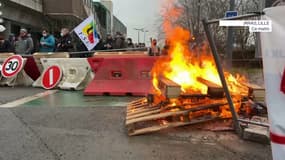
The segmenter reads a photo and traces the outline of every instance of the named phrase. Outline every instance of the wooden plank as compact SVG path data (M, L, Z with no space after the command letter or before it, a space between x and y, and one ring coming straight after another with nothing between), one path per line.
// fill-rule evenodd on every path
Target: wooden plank
M145 107L147 108L143 108L131 111L127 112L127 116L129 116L142 113L145 112L152 111L153 110L160 109L160 107Z
M134 123L145 121L153 120L157 119L164 118L171 116L174 116L188 114L191 112L193 112L203 110L214 108L221 106L227 105L229 103L217 103L215 104L210 104L198 106L185 110L173 112L167 112L154 115L147 116L143 117L135 118L137 119L126 120L126 124L127 126Z
M183 93L179 96L182 98L187 99L204 99L208 97L208 95L204 94L189 94L185 93L187 94Z
M147 106L143 108L135 109L127 111L127 116L131 116L136 114L140 114L140 113L152 111L158 109L162 110L160 111L165 111L169 110L170 111L171 109L178 108L182 110L187 109L186 106L197 106L202 105L209 102L210 101L203 100L201 101L199 101L190 103L186 103L180 106L171 106L173 105L167 106L167 105L163 107L160 106L162 105L156 106Z
M178 98L180 96L181 92L181 86L178 84L166 78L160 78L159 81L159 87L163 95L167 98Z
M140 107L146 104L149 104L147 103L144 102L144 103L130 104L127 105L130 107L134 107L132 108Z
M249 88L248 92L248 96L252 98L253 98L254 101L263 101L264 103L265 99L265 88L264 88L260 86L255 84L245 83L243 84Z
M158 124L158 125L145 128L133 130L132 132L129 132L129 136L132 136L144 134L158 131L164 129L177 127L182 126L190 125L206 122L211 121L219 118L217 117L208 117L210 118L198 119L192 120L188 122L171 122L164 125Z
M223 98L225 94L224 91L223 87L222 86L212 82L204 79L200 77L198 77L197 80L201 83L207 86L208 88L208 89L207 93L209 97L214 98Z
M257 89L253 90L252 94L255 101L261 101L265 102L265 96L266 92L265 94L265 89Z
M146 116L151 115L158 113L162 112L161 111L161 109L157 109L155 110L150 111L146 112L143 112L138 114L127 116L126 120L129 120L137 118Z
M149 106L149 104L147 103L143 104L133 105L128 105L127 109L129 110L136 109L143 108L147 106Z
M200 77L198 77L197 80L201 83L209 87L216 88L222 88L222 86L212 82L208 80L204 79Z
M147 102L147 99L145 98L140 98L140 99L130 102L129 105L132 105L139 104Z
M241 83L244 85L248 87L248 88L257 89L264 89L264 88L256 84L248 83Z

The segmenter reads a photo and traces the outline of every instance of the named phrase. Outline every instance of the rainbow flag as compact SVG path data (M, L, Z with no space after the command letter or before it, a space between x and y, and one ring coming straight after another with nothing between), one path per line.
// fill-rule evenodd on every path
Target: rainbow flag
M98 34L96 30L96 25L93 14L92 16L90 16L86 19L74 29L75 32L87 48L89 51L93 49L99 42L100 40Z

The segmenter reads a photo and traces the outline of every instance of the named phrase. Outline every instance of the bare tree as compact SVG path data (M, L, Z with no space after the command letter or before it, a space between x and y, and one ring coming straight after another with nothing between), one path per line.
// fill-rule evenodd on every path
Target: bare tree
M204 32L202 25L202 19L212 19L221 18L225 16L225 12L229 9L229 0L177 0L177 4L174 4L179 7L183 8L183 12L180 16L175 23L176 23L185 28L191 31L192 36L196 37L197 43L201 43L205 41ZM235 43L237 47L241 50L245 50L249 48L253 44L255 37L255 35L251 33L247 29L241 28L243 29L237 29L235 33ZM236 0L236 9L240 15L250 12L262 11L260 0ZM221 27L216 24L211 26L211 30L215 39L217 46L221 53L223 53L225 49L226 45L226 35L227 31L225 27Z

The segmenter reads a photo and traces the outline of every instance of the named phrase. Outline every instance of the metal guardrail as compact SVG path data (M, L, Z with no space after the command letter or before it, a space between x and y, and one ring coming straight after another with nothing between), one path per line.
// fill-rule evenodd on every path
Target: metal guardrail
M260 16L264 14L263 12L253 12L251 13L250 13L243 15L232 17L223 18L210 20L206 21L206 24L209 24L207 25L217 23L221 20L236 20L248 18L256 17Z
M84 51L74 52L70 52L69 51L70 55L77 54L87 54L92 53L94 54L96 52L118 52L133 51L146 51L149 49L145 47L146 48L128 48L118 49L104 50L100 50Z

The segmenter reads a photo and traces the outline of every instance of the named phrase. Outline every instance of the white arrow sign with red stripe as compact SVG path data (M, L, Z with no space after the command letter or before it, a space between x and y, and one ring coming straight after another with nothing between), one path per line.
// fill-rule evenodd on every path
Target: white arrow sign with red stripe
M43 88L48 89L52 89L56 87L59 83L61 81L62 75L62 71L60 67L58 66L52 66L48 68L44 71L42 79L42 84Z

